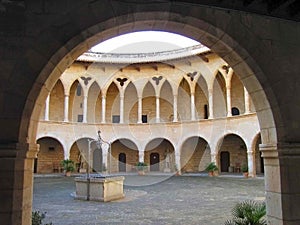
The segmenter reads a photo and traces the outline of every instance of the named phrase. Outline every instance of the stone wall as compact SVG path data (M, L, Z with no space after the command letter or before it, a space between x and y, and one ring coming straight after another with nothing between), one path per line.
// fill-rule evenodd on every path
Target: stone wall
M40 149L38 154L37 167L37 173L46 173L61 172L63 171L59 171L61 167L61 162L64 158L64 151L62 146L59 142L52 138L42 138L36 142L40 145Z

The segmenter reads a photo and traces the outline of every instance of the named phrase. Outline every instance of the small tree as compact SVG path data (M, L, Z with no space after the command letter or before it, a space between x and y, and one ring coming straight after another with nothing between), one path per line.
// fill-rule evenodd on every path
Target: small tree
M250 201L244 201L240 203L238 203L233 207L232 212L233 217L231 220L227 220L224 225L267 225L267 223L265 219L264 218L266 214L266 206L264 202L259 202L248 200Z

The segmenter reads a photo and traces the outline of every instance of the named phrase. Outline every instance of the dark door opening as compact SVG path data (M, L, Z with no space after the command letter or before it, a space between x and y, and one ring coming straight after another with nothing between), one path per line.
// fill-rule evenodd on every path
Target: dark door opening
M37 170L38 158L35 158L34 161L34 173L37 173Z
M264 162L261 151L260 154L260 161L261 171L259 172L264 173Z
M204 119L208 119L208 106L206 103L204 106Z
M220 156L221 162L221 172L229 172L230 160L230 153L227 151L223 152L221 152L221 158Z
M124 153L120 153L119 156L119 172L126 172L126 154Z
M142 115L142 123L147 123L147 115Z
M151 153L150 156L150 171L159 171L159 154L157 153Z
M237 107L233 107L231 110L232 114L232 116L235 116L240 115L240 112L238 108Z
M96 148L93 153L93 171L98 172L102 172L103 170L103 164L102 153L102 149L100 148Z

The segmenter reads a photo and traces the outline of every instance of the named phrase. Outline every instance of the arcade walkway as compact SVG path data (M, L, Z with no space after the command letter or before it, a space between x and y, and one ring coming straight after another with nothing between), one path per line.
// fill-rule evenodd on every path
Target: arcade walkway
M53 222L54 225L87 225L110 224L134 224L138 225L145 224L183 224L212 225L223 224L226 219L230 217L231 213L230 211L235 202L250 199L260 200L264 199L264 178L246 179L238 176L234 177L233 176L207 177L206 175L194 176L189 176L185 175L177 177L159 176L135 176L126 176L124 189L126 195L125 199L108 203L90 202L74 200L72 196L75 190L75 185L72 177L69 178L61 176L53 177L35 177L34 182L33 210L38 210L42 212L47 212L45 222ZM148 186L138 186L146 183Z

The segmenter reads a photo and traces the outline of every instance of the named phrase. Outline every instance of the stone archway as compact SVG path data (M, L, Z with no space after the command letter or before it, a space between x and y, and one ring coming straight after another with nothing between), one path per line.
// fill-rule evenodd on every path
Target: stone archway
M220 142L219 157L219 163L221 170L221 172L227 172L232 171L230 172L240 173L242 172L241 168L243 167L241 166L248 166L247 151L246 145L243 139L239 136L235 134L229 134L222 138L221 144ZM225 168L226 160L231 163L227 166L227 168ZM228 153L229 158L223 157Z
M64 158L64 151L63 146L57 139L50 137L42 137L37 140L37 142L40 146L40 149L38 154L36 163L37 163L36 167L36 172L39 173L49 173L62 172L61 166L60 164L61 162Z
M282 213L297 204L297 200L290 200L282 196L281 193L298 193L299 181L294 181L287 188L280 182L285 173L296 171L298 161L296 157L285 161L285 156L289 157L292 150L294 155L299 155L298 151L299 147L296 143L300 140L299 124L289 123L297 120L297 113L281 113L287 105L292 108L298 102L286 94L278 98L277 94L289 89L296 93L297 77L297 69L286 69L281 66L283 57L292 56L287 52L297 45L291 36L287 42L280 34L289 32L280 32L281 24L285 28L284 22L247 13L192 4L166 3L157 5L153 3L139 7L134 7L130 4L121 4L116 2L113 7L121 10L105 11L105 2L96 1L92 3L82 3L67 10L62 14L57 13L51 20L46 16L39 22L44 26L37 26L32 22L37 18L31 14L41 6L30 5L26 10L31 10L27 16L28 23L20 22L29 33L35 25L36 32L32 32L33 38L29 35L24 43L11 48L10 53L16 52L17 59L7 66L9 81L3 92L2 98L10 102L17 102L18 107L5 107L1 119L2 126L11 126L9 132L1 133L2 160L10 168L12 179L7 183L9 190L4 199L14 206L4 206L5 220L15 224L29 224L32 196L32 170L33 160L38 148L35 144L36 126L43 101L63 70L78 56L99 40L103 40L118 34L143 29L159 29L176 32L193 38L202 42L227 61L239 75L248 90L256 108L262 133L262 148L265 159L270 161L266 168L271 173L275 173L278 180L267 179L266 183L277 183L267 190L267 195L272 196L268 203L281 202L277 209L269 208L268 213L274 223L278 224L285 220L300 221L299 215L292 213ZM278 29L271 31L261 31L254 28L255 24L265 22ZM23 168L17 173L21 181L19 186L13 182L16 168ZM273 46L260 40L271 40L265 36L271 37L276 36L281 42L276 39ZM285 162L287 170L280 170L280 162ZM268 61L270 58L274 59L272 64L277 65L275 70ZM27 85L20 85L25 76ZM80 21L81 15L85 17L85 21ZM283 78L285 74L289 74L289 79ZM7 171L1 171L2 178ZM289 60L297 59L296 55ZM6 160L12 156L14 160ZM20 52L19 45L23 47ZM0 103L6 106L8 103Z
M181 167L182 172L199 172L204 171L206 167L211 161L211 154L209 145L206 140L200 137L190 137L182 144L180 161Z
M135 165L138 161L138 148L136 144L132 141L128 139L122 138L119 139L114 141L111 145L111 156L108 163L109 171L114 172L130 172L134 170L135 166Z
M150 166L150 171L171 172L173 172L175 168L175 152L173 144L168 140L163 138L155 138L147 143L147 144L144 151L144 162L148 165Z

